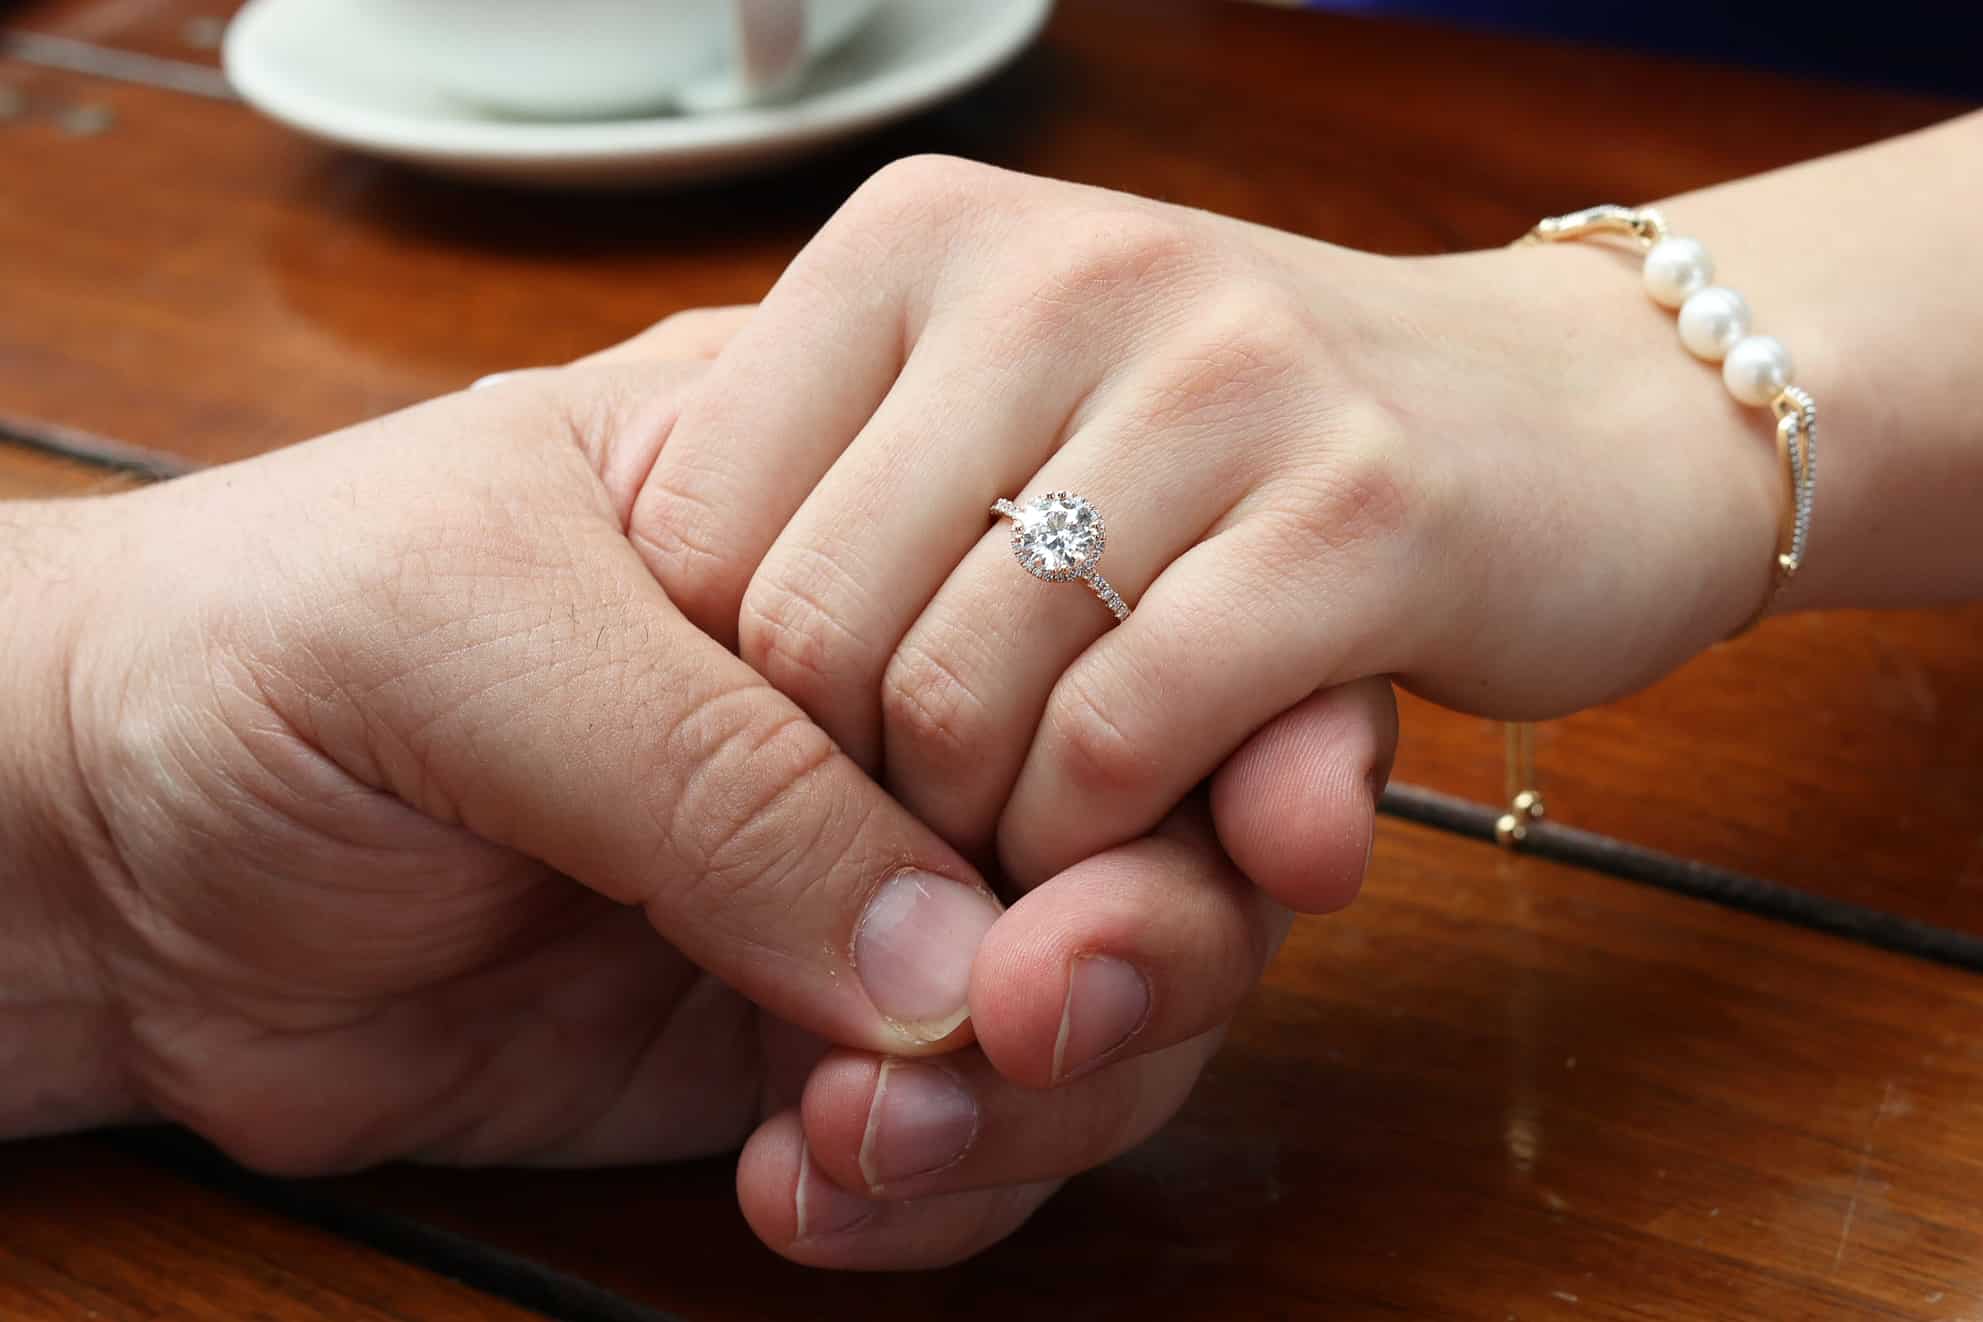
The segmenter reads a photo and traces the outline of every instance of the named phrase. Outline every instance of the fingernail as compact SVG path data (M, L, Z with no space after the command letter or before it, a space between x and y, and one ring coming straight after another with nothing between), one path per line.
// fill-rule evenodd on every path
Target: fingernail
M885 881L868 905L855 934L854 961L859 978L878 1011L919 1040L937 1041L951 1033L968 1017L967 997L972 962L983 938L1000 914L996 902L982 890L935 874L911 870L899 873Z
M861 1170L871 1189L950 1166L963 1157L977 1134L979 1112L974 1097L948 1070L935 1066L911 1064L885 1059L879 1071L859 1157Z
M512 370L493 373L481 377L470 383L467 390L474 391L496 386L517 375L517 371Z
M877 1205L839 1188L817 1168L810 1157L809 1147L802 1147L795 1201L797 1239L822 1237L846 1231L865 1221L877 1211Z
M1053 1081L1062 1082L1090 1069L1123 1044L1142 1027L1150 1011L1150 991L1146 980L1131 964L1109 956L1085 956L1074 961L1055 1049Z

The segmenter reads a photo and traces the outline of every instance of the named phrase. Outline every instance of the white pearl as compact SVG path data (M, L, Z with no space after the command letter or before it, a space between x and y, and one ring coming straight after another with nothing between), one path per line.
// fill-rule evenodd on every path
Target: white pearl
M1690 295L1681 307L1678 318L1679 333L1684 346L1697 357L1710 362L1721 362L1735 344L1750 333L1750 312L1745 300L1738 292L1722 286L1709 286Z
M1714 271L1713 260L1703 245L1696 240L1685 237L1668 237L1654 244L1644 257L1643 280L1648 294L1663 307L1678 308L1690 295L1710 284Z
M1745 404L1758 406L1769 404L1793 380L1793 366L1786 347L1772 336L1752 335L1740 340L1728 352L1723 365L1723 381L1735 398Z

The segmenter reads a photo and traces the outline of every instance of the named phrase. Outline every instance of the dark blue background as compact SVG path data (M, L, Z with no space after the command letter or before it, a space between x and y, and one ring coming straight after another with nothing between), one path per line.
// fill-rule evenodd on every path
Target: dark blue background
M1983 0L1872 0L1854 4L1784 3L1778 0L1715 4L1694 0L1643 0L1637 3L1555 0L1309 0L1316 7L1355 12L1405 14L1706 58L1732 63L1820 73L1834 77L1970 96L1983 96Z

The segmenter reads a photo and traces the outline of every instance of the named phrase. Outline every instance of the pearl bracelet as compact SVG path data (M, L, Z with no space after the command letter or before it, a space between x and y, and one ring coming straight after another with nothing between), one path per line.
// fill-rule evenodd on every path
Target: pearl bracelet
M1787 348L1775 337L1751 333L1749 304L1736 290L1711 284L1715 264L1705 247L1696 239L1670 235L1663 217L1654 209L1604 205L1540 221L1520 242L1558 242L1600 233L1626 234L1645 249L1642 277L1646 292L1661 306L1678 309L1678 331L1683 346L1701 360L1721 363L1723 381L1732 396L1744 405L1769 407L1777 418L1776 438L1786 494L1779 515L1779 536L1771 580L1764 597L1738 634L1756 624L1802 565L1809 534L1815 484L1816 406L1809 393L1793 384L1794 368Z
M1720 363L1723 382L1732 396L1744 405L1769 407L1777 418L1776 442L1784 486L1775 559L1766 594L1737 635L1757 624L1802 564L1809 536L1815 484L1816 406L1810 394L1794 384L1793 363L1785 346L1772 336L1752 334L1749 304L1736 290L1712 284L1715 264L1704 246L1693 238L1670 235L1662 215L1652 209L1602 205L1540 221L1518 243L1559 242L1604 233L1627 235L1644 249L1642 280L1648 295L1663 307L1678 310L1677 328L1683 346L1698 359ZM1509 808L1495 823L1496 838L1510 848L1526 840L1530 825L1544 816L1544 801L1535 779L1533 726L1510 722L1505 755Z

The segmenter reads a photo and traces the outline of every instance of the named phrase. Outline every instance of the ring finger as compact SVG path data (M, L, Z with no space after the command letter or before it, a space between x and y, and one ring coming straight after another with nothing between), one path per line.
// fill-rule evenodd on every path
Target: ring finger
M1040 350L988 353L981 319L966 316L933 326L911 355L903 373L846 452L838 456L767 550L742 597L738 636L742 659L801 706L863 768L877 771L881 754L879 679L899 639L979 533L990 495L1042 464L1088 392L1086 378Z
M881 679L885 781L901 802L967 855L989 845L1056 682L1066 670L1116 623L1097 590L1082 582L1042 582L1014 554L1035 546L1053 570L1091 545L1079 528L1019 542L1013 522L1002 521L979 538L901 640ZM1221 447L1211 419L1175 405L1179 392L1151 389L1151 382L1131 377L1096 406L1092 419L1013 496L1022 511L1036 498L1061 491L1079 496L1097 512L1104 532L1095 569L1131 608L1143 590L1244 495L1254 477ZM1019 869L1010 876L1019 885L1037 884L1047 874ZM1054 516L1073 521L1064 504ZM1168 401L1153 412L1151 398Z

